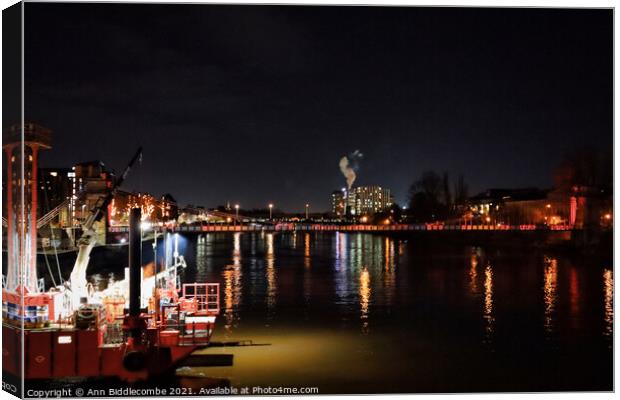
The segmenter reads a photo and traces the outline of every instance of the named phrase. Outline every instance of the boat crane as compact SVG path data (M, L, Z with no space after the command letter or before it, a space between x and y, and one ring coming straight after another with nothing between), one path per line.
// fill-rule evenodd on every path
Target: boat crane
M77 243L78 251L76 260L72 271L70 275L69 288L72 293L72 304L71 309L75 309L79 306L81 299L89 297L87 286L86 272L92 250L96 243L96 233L94 227L95 223L99 222L105 214L118 189L122 184L136 161L142 157L142 148L140 146L121 175L116 181L105 197L100 198L100 199L90 212L89 216L82 226L83 233Z

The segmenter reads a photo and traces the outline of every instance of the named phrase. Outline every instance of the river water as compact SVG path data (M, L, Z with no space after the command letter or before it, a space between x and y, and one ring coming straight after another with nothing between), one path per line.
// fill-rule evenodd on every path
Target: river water
M342 393L612 390L613 358L613 273L611 260L539 249L506 247L479 247L417 243L414 239L361 233L214 233L179 237L179 249L189 263L182 280L221 283L221 311L213 341L250 340L262 346L208 348L202 352L234 354L234 367L183 367L176 372L179 376L225 378L235 387L274 386L318 388L319 393ZM144 250L145 263L153 259L150 243ZM107 274L94 274L91 279L99 282ZM95 264L103 262L100 254L93 259Z

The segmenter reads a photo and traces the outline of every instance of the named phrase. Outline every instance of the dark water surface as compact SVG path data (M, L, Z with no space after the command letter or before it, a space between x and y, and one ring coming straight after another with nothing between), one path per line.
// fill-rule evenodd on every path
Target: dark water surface
M263 386L318 387L320 393L613 390L613 275L611 261L528 248L491 248L417 243L412 239L359 233L216 233L180 238L180 249L188 263L183 280L221 282L221 312L213 341L250 340L270 346L210 348L202 352L234 354L234 367L180 368L178 375L226 378L235 386ZM150 244L144 249L145 261L153 258ZM91 277L101 281L102 274Z
M235 354L235 367L186 369L178 373L223 377L240 386L266 385L317 386L322 393L487 391L612 390L613 280L612 266L590 258L564 256L526 248L504 250L475 247L430 246L380 235L339 233L300 233L292 234L210 234L184 242L189 266L185 280L220 281L222 294L222 314L213 340L249 339L272 346L216 349L206 351Z

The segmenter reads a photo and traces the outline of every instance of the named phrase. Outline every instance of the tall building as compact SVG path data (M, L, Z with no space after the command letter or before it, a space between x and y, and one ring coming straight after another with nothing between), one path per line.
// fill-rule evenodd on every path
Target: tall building
M348 203L351 208L351 214L359 216L362 215L371 215L385 210L392 206L393 200L389 189L378 186L360 186L358 187L352 188L349 194L349 201Z
M343 216L345 211L345 199L346 189L338 190L332 192L332 196L331 200L332 204L332 213L338 216Z
M393 200L389 189L378 186L360 186L355 187L348 191L343 189L332 192L332 213L338 216L349 215L359 216L362 215L371 215L385 210L392 206Z

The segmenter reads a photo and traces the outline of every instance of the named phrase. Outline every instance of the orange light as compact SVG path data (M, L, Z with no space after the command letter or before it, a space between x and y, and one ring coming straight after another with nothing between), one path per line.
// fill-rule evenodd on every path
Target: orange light
M551 206L552 205L548 204L547 203L546 208L551 208Z
M605 219L610 220L611 218L611 214L607 213L609 214L605 214Z
M387 218L384 222L385 226L386 225L390 224L390 220L388 219Z
M486 222L490 222L491 220L491 218L490 217L486 217Z

